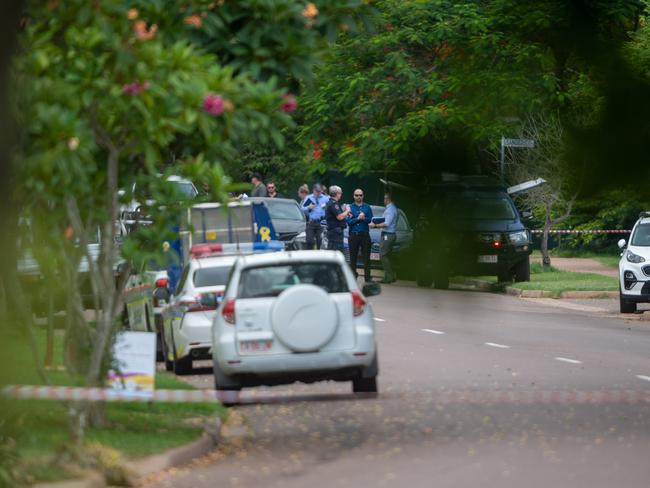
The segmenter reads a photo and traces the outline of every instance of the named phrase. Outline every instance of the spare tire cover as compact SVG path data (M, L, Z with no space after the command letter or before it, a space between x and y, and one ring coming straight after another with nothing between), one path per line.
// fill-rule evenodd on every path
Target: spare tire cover
M277 338L288 348L297 352L307 352L319 350L331 340L336 331L338 323L338 314L336 305L324 290L314 285L304 284L293 286L283 291L279 296L272 309L271 317L273 330Z

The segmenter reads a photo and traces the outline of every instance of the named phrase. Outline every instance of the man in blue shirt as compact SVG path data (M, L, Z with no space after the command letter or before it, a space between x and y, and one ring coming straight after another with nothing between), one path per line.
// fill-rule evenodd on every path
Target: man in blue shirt
M322 229L321 222L325 217L325 210L330 198L323 194L322 186L318 183L313 185L313 193L306 197L302 204L302 209L308 220L306 226L306 246L311 251L316 243L316 249L321 249L322 241Z
M354 202L349 206L350 210L350 215L347 219L347 223L349 227L349 235L348 240L350 256L350 265L356 279L358 276L357 267L359 250L361 249L363 259L364 271L364 278L366 282L371 281L370 266L370 253L371 241L369 233L369 225L372 221L373 215L371 207L363 201L364 195L362 189L356 189L353 194L354 198Z
M396 280L391 261L392 252L396 239L396 231L398 215L398 211L396 205L392 202L392 198L391 194L387 192L384 196L385 211L384 212L384 222L377 224L370 224L370 228L382 228L380 247L381 260L384 271L384 278L381 283L392 283Z

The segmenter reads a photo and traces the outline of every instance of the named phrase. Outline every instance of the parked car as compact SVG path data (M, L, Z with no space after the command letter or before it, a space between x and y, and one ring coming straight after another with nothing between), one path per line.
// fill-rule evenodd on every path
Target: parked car
M416 228L414 249L417 268L417 283L421 286L431 286L432 282L436 288L446 289L449 284L449 277L453 275L496 275L501 282L530 280L529 256L532 252L532 240L513 201L505 189L488 181L478 181L440 185L425 194L432 196L430 204L424 207Z
M275 229L278 240L284 242L286 249L299 249L300 247L296 243L296 239L301 233L304 237L306 219L304 214L301 210L299 205L294 199L262 197L254 197L246 199L255 202L263 202L268 208L271 220Z
M379 284L367 284L361 291L341 252L328 251L292 251L270 255L256 255L240 257L235 264L222 302L214 318L212 330L213 362L216 390L237 390L247 386L284 384L299 381L308 383L321 380L352 381L354 392L377 392L378 364L373 311L365 296L379 294Z
M223 295L231 268L237 259L236 255L219 256L218 253L204 252L198 246L192 251L193 256L186 265L182 272L181 278L168 306L163 309L162 316L163 325L161 341L166 369L178 375L190 374L193 369L193 360L211 359L210 351L211 347L210 328L217 306L217 300Z
M637 308L637 303L650 302L650 212L646 211L641 213L633 229L628 244L624 238L618 242L619 248L623 250L619 264L620 313L635 313Z

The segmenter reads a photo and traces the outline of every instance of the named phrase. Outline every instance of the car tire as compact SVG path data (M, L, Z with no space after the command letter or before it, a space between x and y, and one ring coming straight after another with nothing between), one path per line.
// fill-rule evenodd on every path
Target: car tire
M240 391L242 387L241 383L238 378L227 374L221 369L216 360L213 360L213 368L215 384L215 390L224 392L229 391ZM232 406L237 404L238 402L221 399L222 404L227 407Z
M378 393L377 380L376 376L371 378L365 378L360 374L358 377L353 379L352 384L352 389L354 393Z
M530 263L528 258L521 261L515 266L514 275L514 282L530 282Z
M513 274L511 270L507 268L499 268L497 272L497 278L499 283L511 283L513 280Z
M417 286L422 287L427 287L425 288L431 287L433 281L433 277L431 272L426 270L422 270L417 272L416 280Z
M449 276L446 274L441 274L434 277L434 288L436 289L443 290L447 290L449 287Z
M622 314L626 314L635 313L637 310L637 306L636 302L632 302L625 299L623 297L622 293L619 293L620 307L620 313Z

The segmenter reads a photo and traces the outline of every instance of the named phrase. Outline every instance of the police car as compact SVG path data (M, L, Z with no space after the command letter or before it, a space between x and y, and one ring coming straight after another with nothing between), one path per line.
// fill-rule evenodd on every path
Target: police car
M374 318L372 308L365 297L380 293L379 284L371 283L360 289L342 253L335 251L291 251L270 255L255 255L240 257L235 264L223 300L214 319L212 330L214 375L216 390L238 390L246 386L285 384L300 381L308 383L323 380L352 381L353 392L376 392L378 368Z
M193 370L193 360L211 359L211 347L210 328L218 303L223 295L231 269L238 256L243 253L275 251L282 248L281 242L274 246L263 243L249 243L245 244L199 244L191 247L190 258L184 268L177 286L168 306L163 311L163 321L162 346L166 369L178 375L190 374Z
M634 313L637 308L637 303L644 302L650 302L650 210L641 213L633 229L628 244L624 238L618 242L619 248L623 250L619 264L620 294L620 313Z

